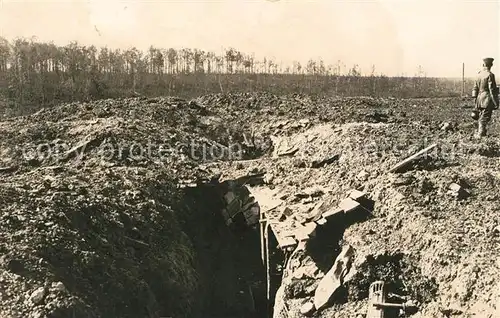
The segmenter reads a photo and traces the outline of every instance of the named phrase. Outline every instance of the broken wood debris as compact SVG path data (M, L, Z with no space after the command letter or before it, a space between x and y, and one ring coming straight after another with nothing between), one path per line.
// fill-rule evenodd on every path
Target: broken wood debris
M366 193L358 190L351 190L346 198L336 205L333 199L318 202L308 216L298 219L295 215L296 226L292 229L284 230L277 232L272 227L271 229L278 239L280 248L284 250L284 247L294 246L300 242L306 243L312 238L316 236L316 232L318 228L323 226L329 222L333 222L341 226L345 226L344 221L345 216L359 210L366 211L370 210L364 205L365 201L372 201L367 198ZM286 221L289 217L293 215L293 211L288 207L282 206L276 220L278 223ZM260 222L269 224L269 219L261 219Z
M420 151L400 162L388 171L391 172L398 172L400 171L404 168L408 166L416 160L426 154L437 146L437 144L433 144L428 147Z
M133 246L137 248L146 247L150 247L150 245L144 242L131 238L127 236L124 236L125 239L131 243L132 243Z
M15 171L19 168L16 166L11 166L9 167L0 167L0 173L10 173Z
M401 309L405 313L412 314L418 311L418 307L414 303L410 302L402 303L390 303L386 301L387 295L385 283L384 281L374 281L370 286L369 291L369 295L367 313L367 318L385 317L385 310L390 308L395 309Z
M285 220L293 214L293 211L288 207L284 206L280 209L279 220L279 221L283 221Z
M296 147L293 146L286 149L282 150L277 153L278 156L293 156L299 149Z
M340 156L337 154L322 160L316 160L311 163L311 168L321 168L327 165L331 164L339 159Z
M305 223L306 222L312 221L315 222L321 218L323 213L328 210L329 203L325 202L326 201L321 201L315 205L313 209L305 219Z
M339 208L343 210L345 213L349 213L358 209L361 207L361 204L350 197L348 197L340 202L339 204Z
M344 214L344 210L341 208L334 208L336 209L332 209L322 214L322 216L327 222L335 219L340 216L343 216Z
M333 266L332 267L321 280L315 292L314 299L314 305L317 310L324 308L329 302L336 290L344 284L346 277L351 269L354 258L355 251L353 247L348 245L343 248L341 252L337 257Z
M99 137L95 136L87 135L84 140L80 142L72 148L66 152L64 156L59 160L62 162L66 162L79 154L76 153L80 152L80 156L82 156L87 149L88 151L87 146L94 143L99 142Z

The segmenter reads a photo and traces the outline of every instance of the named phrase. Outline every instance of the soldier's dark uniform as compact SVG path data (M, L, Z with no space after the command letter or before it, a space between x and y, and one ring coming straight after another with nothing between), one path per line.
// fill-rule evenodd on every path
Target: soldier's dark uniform
M494 74L490 70L493 64L493 58L485 58L483 61L483 70L479 72L478 76L475 82L472 94L475 98L475 108L479 111L478 128L478 137L486 136L486 128L491 119L492 113L494 109L498 109L499 103L497 86Z

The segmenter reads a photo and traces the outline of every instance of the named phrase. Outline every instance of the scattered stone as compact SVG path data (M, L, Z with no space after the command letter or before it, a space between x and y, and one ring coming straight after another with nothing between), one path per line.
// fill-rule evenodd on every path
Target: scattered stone
M468 191L463 188L463 187L456 183L452 183L449 187L449 189L448 193L457 199L460 200L467 198L470 195Z
M452 126L449 122L444 122L441 127L441 130L446 131L451 130Z
M321 218L316 221L315 221L317 225L321 226L327 223L327 219L323 217Z
M310 123L310 119L306 118L302 118L304 119L300 119L299 122L300 124L305 126L309 124Z
M442 314L448 317L451 316L458 316L463 314L463 310L459 308L453 307L447 307L449 308L444 308L440 310Z
M272 183L274 179L274 175L270 173L267 173L264 178L264 182L267 184L272 184Z
M66 289L63 283L61 282L56 282L52 284L52 288L57 291L61 292L66 290Z
M452 191L454 191L458 192L462 187L460 185L456 183L452 183L451 185L450 183L449 189Z
M30 298L29 298L32 303L36 305L40 303L42 303L41 302L45 296L45 291L44 287L41 287L37 289L30 295Z
M277 154L279 156L291 156L295 155L295 154L299 149L296 147L292 146L278 151Z
M300 311L300 312L302 315L309 316L313 314L315 310L314 304L311 302L306 302L305 304L301 306Z
M361 181L366 181L368 180L370 175L369 174L369 173L363 170L356 176L356 180L357 179Z

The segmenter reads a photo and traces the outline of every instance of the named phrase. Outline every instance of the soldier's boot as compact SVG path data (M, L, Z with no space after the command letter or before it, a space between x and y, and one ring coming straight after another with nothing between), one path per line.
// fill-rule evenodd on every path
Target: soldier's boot
M485 137L487 133L486 128L486 123L479 121L478 129L477 134L477 136L478 138Z

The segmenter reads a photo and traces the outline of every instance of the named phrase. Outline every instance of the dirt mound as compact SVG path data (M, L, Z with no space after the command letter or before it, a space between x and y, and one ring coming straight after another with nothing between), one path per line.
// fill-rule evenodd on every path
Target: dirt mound
M91 317L106 316L126 317L152 315L165 312L187 313L195 303L197 289L196 270L193 266L194 255L189 239L182 231L175 188L167 176L137 168L105 169L94 168L77 170L66 168L45 170L9 178L9 182L1 185L2 201L2 251L5 266L2 270L5 297L2 302L3 316L34 316L65 317L71 315ZM44 297L36 302L32 300L32 293L39 288L44 288ZM177 297L159 297L168 290ZM50 287L55 283L61 285L61 291Z

